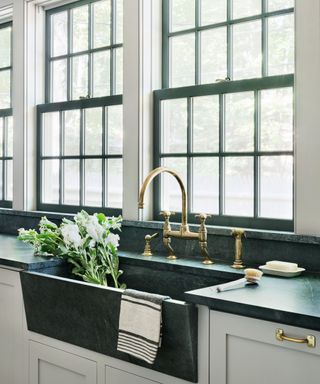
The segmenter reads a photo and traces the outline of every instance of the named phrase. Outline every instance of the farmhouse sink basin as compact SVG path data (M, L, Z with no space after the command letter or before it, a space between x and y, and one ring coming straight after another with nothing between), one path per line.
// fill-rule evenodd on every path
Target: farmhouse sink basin
M163 341L154 365L150 366L142 361L123 353L116 351L121 294L122 290L109 287L104 287L83 282L71 276L68 268L50 269L46 273L22 271L20 274L28 328L31 331L85 348L113 357L162 372L192 382L197 382L198 378L197 344L198 340L198 314L196 305L184 301L184 292L224 282L219 274L216 278L214 272L207 276L199 274L189 274L175 266L158 266L151 262L142 262L120 258L121 268L125 271L124 278L128 288L167 295L173 298L164 302L163 307Z

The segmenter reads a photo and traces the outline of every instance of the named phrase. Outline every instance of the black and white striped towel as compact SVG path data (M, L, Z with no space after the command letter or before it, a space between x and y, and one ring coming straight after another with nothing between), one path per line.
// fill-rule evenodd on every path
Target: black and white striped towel
M162 302L170 297L168 297L134 290L128 289L122 293L120 312L118 340L117 350L123 352L127 353L150 364L154 363L158 350L161 345L162 307Z

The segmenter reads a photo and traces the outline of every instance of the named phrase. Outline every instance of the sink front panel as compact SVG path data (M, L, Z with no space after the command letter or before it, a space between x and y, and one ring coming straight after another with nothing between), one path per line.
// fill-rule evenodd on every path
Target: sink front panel
M154 365L150 365L142 361L116 350L121 296L121 290L97 286L66 278L32 272L20 272L28 329L31 331L110 356L193 382L197 382L198 377L197 366L197 339L198 323L197 308L192 304L170 300L163 303L163 341Z

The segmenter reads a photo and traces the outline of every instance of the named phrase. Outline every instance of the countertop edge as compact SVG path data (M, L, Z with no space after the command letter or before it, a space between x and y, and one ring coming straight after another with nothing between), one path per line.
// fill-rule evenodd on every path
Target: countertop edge
M285 311L280 309L275 309L243 303L238 303L234 301L225 300L217 298L212 298L186 292L184 295L186 301L198 305L206 306L211 310L213 310L261 320L277 323L281 323L292 326L309 329L316 331L320 331L320 318L311 315L292 312Z

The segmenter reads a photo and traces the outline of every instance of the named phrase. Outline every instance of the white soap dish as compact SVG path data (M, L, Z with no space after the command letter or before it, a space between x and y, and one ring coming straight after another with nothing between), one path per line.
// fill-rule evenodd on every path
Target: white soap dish
M298 276L303 272L305 271L305 268L297 267L298 268L294 271L287 271L271 268L266 265L265 265L258 267L266 274L282 277L293 277Z

